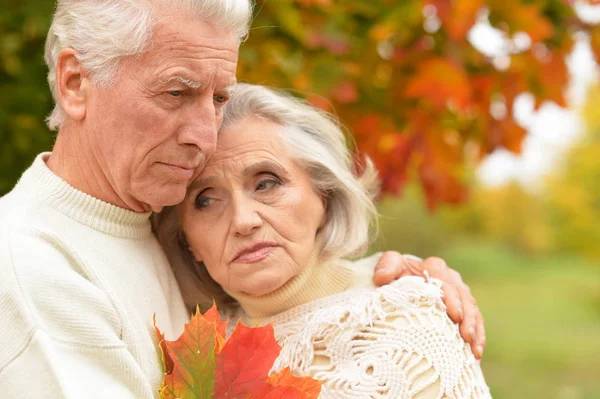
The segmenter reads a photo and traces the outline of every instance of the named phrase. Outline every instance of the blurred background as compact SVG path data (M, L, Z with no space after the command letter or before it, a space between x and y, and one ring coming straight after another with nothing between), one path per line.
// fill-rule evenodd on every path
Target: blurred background
M422 256L440 256L461 273L473 291L486 320L488 343L482 366L495 399L536 398L579 399L600 398L600 106L600 89L597 84L600 49L600 7L597 0L258 0L251 35L241 48L238 72L239 80L283 87L325 109L335 112L348 130L348 144L356 151L358 170L367 154L379 169L382 179L380 234L371 250L393 249ZM45 0L9 1L0 14L0 195L7 193L38 152L50 150L55 136L43 123L52 106L43 59L43 44L55 3Z

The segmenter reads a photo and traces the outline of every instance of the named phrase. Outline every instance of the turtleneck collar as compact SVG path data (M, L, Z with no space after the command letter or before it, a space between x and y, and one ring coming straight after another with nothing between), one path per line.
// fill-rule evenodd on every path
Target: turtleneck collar
M294 277L274 292L260 296L252 296L247 294L226 292L238 301L244 312L248 317L247 322L252 324L259 323L264 319L275 315L308 302L345 291L351 283L353 272L349 266L350 262L338 259L324 262L319 259L319 251L315 250L312 255L308 266L298 275Z
M139 213L110 204L89 195L71 186L65 181L50 170L45 162L51 154L47 152L38 155L30 168L23 174L16 187L26 190L37 197L44 203L77 222L107 234L122 238L129 238L134 239L146 237L151 234L151 227L149 217L152 212Z

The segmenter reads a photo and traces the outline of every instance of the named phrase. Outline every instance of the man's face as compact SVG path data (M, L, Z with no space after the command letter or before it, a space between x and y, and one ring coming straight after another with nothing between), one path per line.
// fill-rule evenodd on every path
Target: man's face
M223 30L199 19L180 14L161 17L155 28L149 50L140 56L124 58L120 63L116 82L108 88L92 86L87 103L85 122L89 136L83 139L105 175L111 187L129 209L159 211L163 206L177 204L183 200L188 185L199 173L216 146L217 133L222 121L224 104L228 99L234 84L239 45L235 32Z

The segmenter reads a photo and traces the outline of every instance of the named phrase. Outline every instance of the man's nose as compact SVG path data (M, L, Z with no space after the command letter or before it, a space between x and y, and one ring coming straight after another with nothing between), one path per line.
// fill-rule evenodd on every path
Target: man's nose
M263 221L256 207L257 203L253 199L247 198L247 194L238 194L234 200L233 208L232 231L235 235L241 237L250 235L259 230L262 226Z
M214 104L206 102L200 102L187 113L185 122L178 135L178 143L181 145L192 145L197 147L200 151L206 155L210 155L216 151L218 129L220 128L220 120L216 114Z

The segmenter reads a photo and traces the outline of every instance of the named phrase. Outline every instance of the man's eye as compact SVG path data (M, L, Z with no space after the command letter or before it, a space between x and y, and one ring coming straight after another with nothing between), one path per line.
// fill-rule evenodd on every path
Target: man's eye
M174 97L180 97L183 93L184 92L180 90L177 90L173 91L169 91L168 94Z
M215 101L222 104L226 102L227 102L228 98L227 96L223 95L215 95L214 98Z

